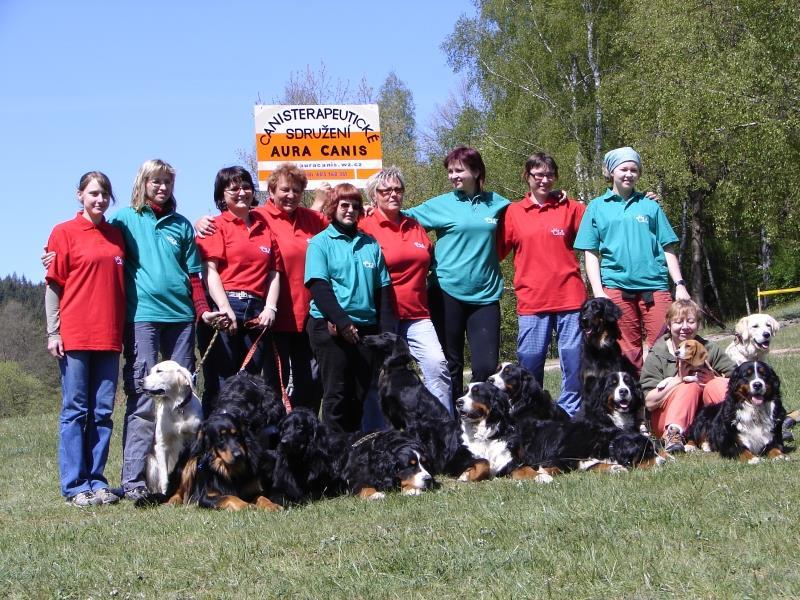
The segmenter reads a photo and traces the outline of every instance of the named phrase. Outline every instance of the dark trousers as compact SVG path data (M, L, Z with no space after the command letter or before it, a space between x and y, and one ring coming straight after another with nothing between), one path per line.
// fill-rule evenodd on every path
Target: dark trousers
M429 292L429 305L433 322L446 359L451 379L452 402L455 407L455 400L463 394L464 385L463 378L465 333L471 352L472 381L484 381L496 370L499 359L500 327L500 309L499 302L483 305L472 304L460 301L438 288L431 288Z
M237 332L233 334L221 331L203 364L204 386L202 398L203 415L208 416L215 406L219 392L226 379L238 372L248 352L263 330L256 328L246 328L244 323L260 314L264 307L264 301L256 298L240 298L229 297L228 299L237 321ZM268 352L271 357L270 333L266 333L261 339L251 359L246 367L246 372L261 375L263 356ZM198 347L201 355L205 354L215 330L202 322L197 329ZM277 390L276 379L267 379L268 384Z
M293 407L306 407L318 414L322 396L322 387L320 382L319 369L311 348L308 335L304 330L300 332L272 332L274 347L269 348L265 354L265 377L277 378L277 363L279 358L281 370L281 380L284 387L288 386L290 374L292 385L290 400ZM278 359L274 356L277 350Z
M323 393L322 400L322 422L336 430L350 432L359 431L363 412L363 403L371 384L374 373L372 354L363 343L351 344L339 336L331 336L328 330L326 320L309 317L306 329L312 349L319 365ZM379 333L378 325L357 327L360 336Z

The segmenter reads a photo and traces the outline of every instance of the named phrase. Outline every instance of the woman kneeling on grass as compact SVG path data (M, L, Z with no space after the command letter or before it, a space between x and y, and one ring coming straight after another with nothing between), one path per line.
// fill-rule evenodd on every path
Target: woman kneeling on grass
M700 309L692 300L675 300L666 313L667 333L657 340L644 364L640 380L645 397L646 408L650 411L651 426L654 435L662 435L667 452L679 452L684 450L684 433L693 420L701 406L723 402L727 389L729 376L736 366L717 345L697 335L700 322ZM706 370L696 373L697 381L686 380L678 375L677 349L684 340L698 340L708 350L708 363L713 370L726 376L718 376Z
M95 171L82 175L76 194L83 208L74 219L60 224L53 229L47 244L47 251L56 251L55 259L50 262L46 276L45 301L48 337L48 351L59 360L62 382L62 406L60 419L59 464L62 494L70 505L81 507L118 502L119 497L111 492L104 474L112 431L112 416L125 318L124 263L124 241L120 231L106 222L104 215L113 197L111 183L105 174Z

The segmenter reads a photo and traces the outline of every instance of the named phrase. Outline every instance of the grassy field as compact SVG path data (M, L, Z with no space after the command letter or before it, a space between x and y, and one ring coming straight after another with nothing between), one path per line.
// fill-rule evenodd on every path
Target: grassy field
M744 465L710 456L682 456L660 469L613 476L571 474L548 486L499 480L472 485L445 480L440 490L415 498L393 496L377 504L344 497L278 513L214 513L189 507L136 510L129 504L81 510L64 505L58 494L56 451L57 414L0 419L0 584L4 597L117 598L210 598L233 597L304 598L755 598L800 596L800 570L795 546L800 534L795 503L800 496L800 454L787 462ZM800 353L775 354L770 360L783 379L784 401L789 408L800 407ZM800 326L785 327L773 349L800 348ZM121 429L116 429L108 472L113 483L118 482ZM547 373L549 389L556 390L558 373Z

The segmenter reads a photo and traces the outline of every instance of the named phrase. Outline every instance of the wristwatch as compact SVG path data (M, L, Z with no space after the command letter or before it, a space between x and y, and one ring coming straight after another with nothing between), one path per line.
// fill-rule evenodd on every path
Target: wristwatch
M682 279L675 282L676 287L679 286L686 286L686 284L685 280Z

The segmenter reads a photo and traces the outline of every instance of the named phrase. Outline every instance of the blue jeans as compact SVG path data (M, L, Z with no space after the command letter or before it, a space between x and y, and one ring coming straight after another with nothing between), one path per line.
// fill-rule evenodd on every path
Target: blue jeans
M67 351L59 363L62 381L62 408L60 418L59 462L61 491L62 495L69 498L81 492L98 491L109 486L104 474L113 427L112 415L118 377L119 353L111 351Z
M419 319L417 320L401 320L399 324L399 334L407 341L411 354L418 362L422 371L426 388L433 394L448 411L452 415L453 411L451 401L451 388L450 375L445 357L431 319Z
M146 486L145 477L146 459L153 446L155 429L155 416L153 399L141 390L142 380L153 366L159 362L159 351L163 360L172 359L190 371L194 371L194 322L172 323L136 322L126 324L124 335L124 352L123 383L127 398L125 419L123 431L123 460L121 482L124 491Z
M220 332L211 350L203 363L204 387L202 398L203 413L207 417L215 405L218 394L225 380L238 372L245 357L262 330L257 328L246 328L244 323L260 314L264 308L264 300L256 298L243 298L227 297L237 321L237 330L235 334ZM272 357L271 343L269 334L265 334L259 342L259 345L247 366L247 372L257 375L261 374L264 349L269 349L268 357ZM209 325L201 324L198 329L198 343L200 350L204 353L213 334L213 330Z
M580 362L582 347L582 338L579 321L579 310L550 313L541 313L534 315L518 315L519 328L517 356L521 365L531 371L539 383L543 384L544 366L553 331L557 331L558 341L558 349L562 374L561 393L557 403L569 414L574 415L581 406Z

